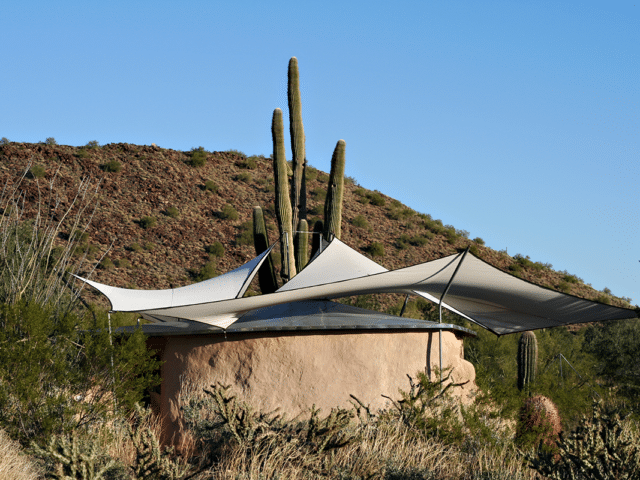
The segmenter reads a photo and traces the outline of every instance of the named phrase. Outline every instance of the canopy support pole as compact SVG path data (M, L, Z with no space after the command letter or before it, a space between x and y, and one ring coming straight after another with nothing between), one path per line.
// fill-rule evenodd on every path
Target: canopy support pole
M440 299L439 306L439 323L442 324L442 303L456 275L468 252L470 247L466 247L468 248L463 252L462 256L451 277ZM440 382L442 388L442 327L439 330L439 364Z
M409 297L411 295L407 294L404 301L401 311L399 315L401 317L402 317L405 311L406 307L408 303Z

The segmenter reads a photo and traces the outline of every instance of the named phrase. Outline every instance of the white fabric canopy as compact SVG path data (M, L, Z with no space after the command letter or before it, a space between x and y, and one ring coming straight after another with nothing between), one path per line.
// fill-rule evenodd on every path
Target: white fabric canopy
M110 298L113 310L140 312L146 318L154 321L191 320L226 328L245 313L255 309L304 300L325 299L376 293L393 293L416 294L438 303L458 267L442 306L499 335L548 327L605 320L636 318L637 314L632 310L601 304L551 290L524 281L499 270L470 254L456 254L410 267L388 271L335 238L307 267L275 293L242 298L248 285L265 258L266 252L242 267L219 277L180 289L153 291L126 290L86 281Z

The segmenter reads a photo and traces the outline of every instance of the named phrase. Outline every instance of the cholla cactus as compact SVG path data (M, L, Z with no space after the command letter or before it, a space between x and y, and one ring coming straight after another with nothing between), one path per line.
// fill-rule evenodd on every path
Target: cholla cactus
M620 418L616 410L605 410L600 402L595 402L591 420L585 417L576 429L567 435L562 435L557 444L557 450L553 452L540 451L535 458L529 458L531 467L546 477L557 480L583 478L609 480L636 479L640 478L640 450L638 434L629 422Z

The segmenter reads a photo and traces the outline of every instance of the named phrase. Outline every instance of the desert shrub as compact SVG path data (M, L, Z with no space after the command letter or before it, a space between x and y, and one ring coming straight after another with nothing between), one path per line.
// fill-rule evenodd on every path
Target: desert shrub
M117 259L113 261L113 262L117 268L130 268L131 266L131 264L129 260L124 258L120 259Z
M194 148L190 151L189 155L190 159L186 163L193 167L201 167L205 165L207 160L207 153L203 147L197 147L199 148Z
M485 241L481 238L479 237L477 237L473 239L473 243L474 242L479 245L483 246L485 245Z
M216 257L222 257L224 254L225 250L223 245L218 241L217 241L212 244L207 246L205 250L207 253Z
M2 137L0 140L0 145L7 145L12 142L6 137Z
M610 295L612 294L612 292L608 287L604 287L606 288L603 288L602 292L605 294Z
M369 228L369 224L365 217L362 215L358 215L352 220L351 224L355 226L361 228Z
M384 206L385 204L385 200L381 193L377 191L367 193L367 197L372 205L379 206Z
M98 141L96 140L91 140L93 141L89 141L85 146L87 148L97 148L100 146Z
M45 141L44 143L47 145L51 145L52 146L58 145L58 144L54 137L48 137Z
M307 165L305 169L305 178L308 182L316 179L318 175L318 170L310 165Z
M249 245L254 245L253 230L253 221L247 221L242 224L239 229L239 233L235 240L235 244L238 246Z
M179 211L176 207L172 206L171 206L166 209L166 215L170 217L171 218L177 218L180 216L180 212Z
M239 217L238 213L232 205L228 204L226 204L218 214L219 218L226 220L237 220Z
M311 215L319 216L323 216L324 214L324 208L322 204L318 203L308 209L308 213Z
M51 305L21 302L0 305L0 380L0 407L0 423L10 435L26 445L35 440L41 444L52 436L108 417L113 406L114 394L120 410L125 412L141 399L145 389L157 385L159 379L152 373L159 367L146 348L145 338L140 329L114 343L110 338L106 314L94 311L92 315L77 316L71 313L57 313Z
M366 250L372 257L383 256L385 255L384 245L382 243L378 242L372 242L367 248Z
M144 216L139 220L139 224L142 228L147 229L153 228L157 225L157 221L155 217L148 216Z
M100 268L105 270L109 270L113 268L114 264L112 260L108 257L104 257L100 262L98 266Z
M481 254L477 246L478 245L473 244L469 246L469 252L475 256L479 258Z
M89 153L84 149L80 149L76 151L76 156L81 159L85 159L89 157Z
M577 284L579 282L578 278L574 275L569 274L565 274L562 278L565 282L573 284Z
M215 194L216 193L217 193L219 187L212 181L211 180L207 180L204 185L204 190Z
M605 322L593 325L584 330L584 350L597 358L594 368L595 374L604 381L607 386L614 388L619 396L623 398L631 410L638 416L640 411L640 364L637 360L640 349L640 319Z
M354 177L345 175L344 178L344 183L347 185L357 185L357 181Z
M156 247L154 243L150 242L146 242L143 248L145 250L150 252L155 250Z
M29 170L29 177L32 178L44 178L46 175L46 171L44 167L40 165L33 165Z
M143 248L142 247L139 243L135 242L130 245L129 250L136 252L138 252L142 251Z
M191 277L197 282L204 281L215 277L219 275L217 269L216 262L210 261L198 269L191 269L188 271Z
M122 168L122 164L118 161L114 159L108 162L102 166L103 171L111 173L116 173L120 172Z
M310 192L312 197L316 200L321 201L323 201L326 197L326 193L327 195L326 189L325 189L321 187L316 187Z
M227 153L238 156L242 158L246 158L247 156L244 152L234 149L229 149L225 151Z
M252 178L252 176L247 172L241 172L240 174L236 175L235 179L238 181L243 181L241 182L247 183L251 182Z
M447 242L452 245L455 245L459 237L457 233L456 232L455 228L451 227L447 228L446 226L445 228L445 234Z
M366 191L364 188L360 187L359 187L354 190L354 194L360 197L366 197Z
M595 301L601 303L609 305L611 302L611 300L609 296L605 294L599 294L595 299Z
M568 293L571 291L571 287L569 283L563 280L564 281L560 281L557 287L558 290L564 293Z
M0 427L0 478L15 480L32 480L38 478L42 478L41 469L36 465L35 461L26 454L18 443L10 439L4 431Z
M246 158L242 161L238 163L239 168L250 169L256 169L257 167L257 161L259 157L255 156L251 156Z

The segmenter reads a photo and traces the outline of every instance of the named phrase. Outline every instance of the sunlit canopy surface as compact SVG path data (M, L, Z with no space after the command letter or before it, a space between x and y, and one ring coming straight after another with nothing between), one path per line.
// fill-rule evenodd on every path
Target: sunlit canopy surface
M82 279L109 297L113 310L140 312L144 318L158 322L189 320L226 329L253 310L308 300L337 298L358 295L380 293L398 293L419 295L433 302L439 302L449 283L451 284L442 303L443 307L499 335L529 330L597 321L636 318L637 314L632 310L597 303L537 286L508 274L469 254L457 254L390 272L335 238L308 266L275 293L243 298L244 293L265 258L266 252L238 269L210 280L185 287L169 290L145 291L116 288Z

